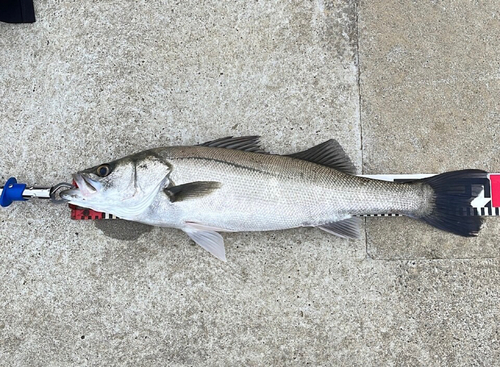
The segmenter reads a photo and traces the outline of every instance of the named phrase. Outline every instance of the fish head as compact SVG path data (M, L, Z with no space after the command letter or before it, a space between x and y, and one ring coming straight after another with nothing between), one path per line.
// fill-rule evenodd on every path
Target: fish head
M107 163L101 164L78 172L73 175L75 188L63 191L60 195L62 199L66 200L71 204L116 215L124 219L135 219L151 205L157 193L166 186L170 169L170 165L152 151L146 151Z

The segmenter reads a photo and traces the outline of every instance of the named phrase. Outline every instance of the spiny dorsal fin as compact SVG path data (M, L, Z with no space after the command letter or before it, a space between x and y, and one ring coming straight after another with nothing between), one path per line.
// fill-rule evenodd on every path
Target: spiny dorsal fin
M315 146L307 150L300 152L288 155L290 157L296 158L319 164L330 167L342 172L350 174L356 174L356 169L351 161L344 151L340 144L331 138L330 140Z
M212 181L198 181L181 185L169 187L164 189L164 191L170 199L171 202L175 202L189 199L204 196L209 194L220 187L222 185L218 182Z
M329 233L345 238L358 238L360 234L360 226L361 222L360 218L356 217L352 217L347 219L318 226L321 229Z
M268 154L262 149L259 144L259 136L254 136L234 137L231 136L199 144L200 146L213 147L217 147L221 148L241 150L249 152L262 153Z

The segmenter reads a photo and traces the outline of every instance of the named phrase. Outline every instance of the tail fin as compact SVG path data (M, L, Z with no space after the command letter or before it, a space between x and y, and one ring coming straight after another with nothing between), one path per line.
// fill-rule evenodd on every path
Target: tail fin
M480 170L470 170L453 171L426 178L421 181L431 186L434 191L434 205L432 211L421 219L431 225L442 230L466 237L477 236L482 224L482 219L477 216L465 216L464 209L468 210L471 206L471 202L479 193L471 189L468 190L475 181L479 186L487 177L487 172Z

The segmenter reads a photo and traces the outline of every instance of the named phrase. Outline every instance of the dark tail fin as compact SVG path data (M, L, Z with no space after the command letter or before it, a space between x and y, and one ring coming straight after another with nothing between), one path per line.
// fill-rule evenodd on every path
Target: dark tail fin
M485 184L487 177L487 172L480 170L464 170L448 172L424 179L421 181L431 186L434 191L434 206L431 213L420 218L429 224L442 230L466 237L477 236L482 224L482 219L478 216L466 216L467 212L471 206L471 201L479 194L478 190L474 190L474 184L478 185Z

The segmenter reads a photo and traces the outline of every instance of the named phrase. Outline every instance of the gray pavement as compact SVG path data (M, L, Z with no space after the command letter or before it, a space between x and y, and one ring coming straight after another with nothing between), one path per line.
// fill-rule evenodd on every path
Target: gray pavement
M0 119L4 127L0 142L0 179L16 176L20 181L44 186L67 180L77 170L155 146L197 143L228 135L261 134L264 147L275 153L291 153L334 137L342 144L361 173L433 173L470 167L500 172L498 149L499 121L500 13L496 2L437 1L433 2L397 1L371 2L327 1L301 2L213 2L35 1L37 21L34 25L0 24ZM29 201L0 210L0 365L35 366L104 365L198 366L343 365L403 366L496 365L500 357L500 289L499 218L488 219L478 239L462 239L406 218L367 219L364 238L350 242L311 228L264 233L224 234L228 261L222 264L176 230L70 220L67 207Z

